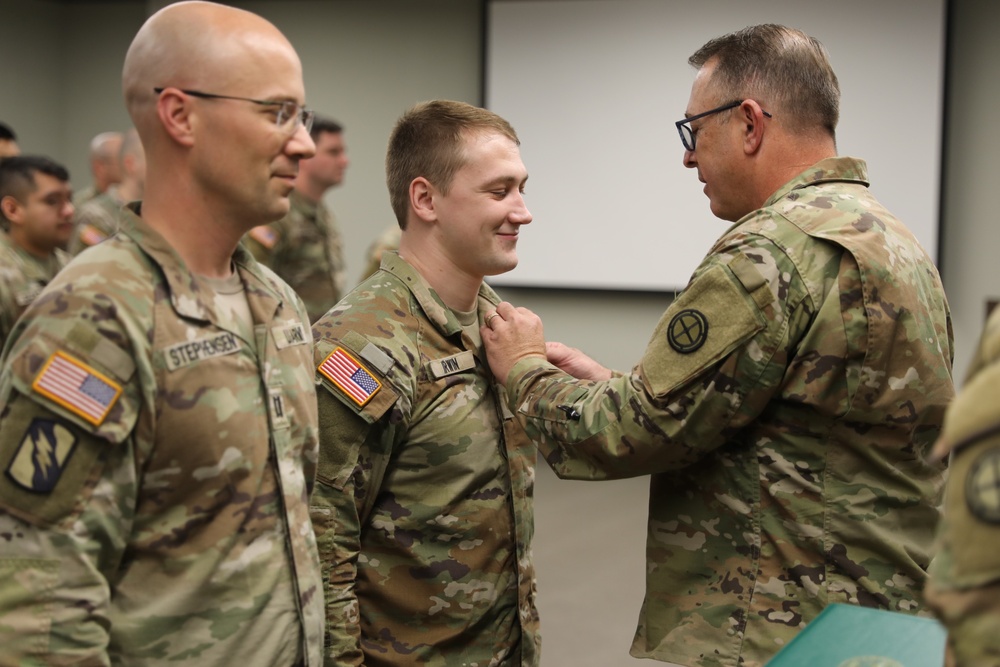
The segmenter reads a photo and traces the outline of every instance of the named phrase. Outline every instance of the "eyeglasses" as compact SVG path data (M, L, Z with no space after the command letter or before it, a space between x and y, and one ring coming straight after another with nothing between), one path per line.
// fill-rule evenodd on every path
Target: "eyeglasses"
M744 100L737 100L721 106L693 116L677 121L675 124L677 128L683 145L686 150L691 152L695 151L696 141L696 132L688 125L693 121L740 106ZM769 113L762 110L763 115L769 119L773 116Z
M191 96L206 99L223 99L249 102L259 105L277 107L275 122L278 127L286 129L292 129L300 124L305 127L307 132L311 131L314 119L315 112L304 107L291 100L260 100L249 98L208 93L195 90L179 89L184 93ZM165 87L155 87L154 92L158 94L162 93ZM292 127L288 127L291 123L295 123Z

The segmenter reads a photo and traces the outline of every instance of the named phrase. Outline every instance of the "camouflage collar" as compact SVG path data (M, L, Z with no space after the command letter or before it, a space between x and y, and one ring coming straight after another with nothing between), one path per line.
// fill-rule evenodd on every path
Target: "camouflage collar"
M764 204L764 208L772 206L778 201L788 195L791 191L826 182L855 182L867 187L869 183L866 164L864 160L850 157L832 157L823 160L808 168L776 191Z
M382 259L381 268L395 276L409 289L429 320L443 335L450 336L462 331L462 325L449 307L445 305L437 293L417 271L394 251L386 251ZM484 282L479 289L479 313L481 322L487 311L491 311L500 300L492 288Z
M122 208L120 220L120 230L140 247L145 254L158 266L166 281L174 310L181 316L217 324L219 320L212 305L214 296L187 266L174 249L158 232L144 222L140 216L141 202L133 202ZM280 293L271 280L267 278L249 252L241 245L237 245L232 259L243 279L254 318L258 321L267 321L278 308L282 301ZM268 312L255 312L261 307Z

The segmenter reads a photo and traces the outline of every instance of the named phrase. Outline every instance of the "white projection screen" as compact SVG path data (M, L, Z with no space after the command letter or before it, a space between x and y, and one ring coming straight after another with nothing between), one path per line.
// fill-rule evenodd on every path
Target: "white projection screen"
M800 28L824 42L840 81L842 97L837 153L867 160L873 193L913 230L932 257L937 259L942 148L946 0L839 0L835 3L806 0L491 0L487 1L484 105L510 120L520 136L522 157L529 172L526 200L535 220L522 230L518 246L520 262L515 271L488 279L491 284L530 287L658 291L679 291L712 244L729 224L713 217L694 171L682 167L682 148L673 122L683 118L695 72L686 59L708 39L752 24L773 22Z

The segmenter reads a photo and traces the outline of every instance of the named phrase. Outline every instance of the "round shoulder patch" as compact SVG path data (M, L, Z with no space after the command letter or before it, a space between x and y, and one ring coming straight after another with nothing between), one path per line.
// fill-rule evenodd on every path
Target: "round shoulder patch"
M980 455L972 465L965 482L965 495L968 508L973 515L982 521L993 524L1000 524L1000 447L993 447Z
M668 342L673 349L679 353L684 354L692 353L702 347L708 338L708 321L704 314L694 309L684 309L673 317L667 329L667 336Z

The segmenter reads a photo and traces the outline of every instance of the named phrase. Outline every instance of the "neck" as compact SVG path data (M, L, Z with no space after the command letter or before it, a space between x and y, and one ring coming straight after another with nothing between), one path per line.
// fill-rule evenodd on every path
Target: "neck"
M243 234L252 227L232 222L233 215L230 211L213 208L206 198L195 196L181 184L175 183L169 186L147 189L141 211L143 221L159 233L178 254L193 273L212 278L224 278L231 275L232 256Z
M31 243L24 235L20 233L18 228L12 227L9 233L9 237L13 243L35 258L42 260L47 260L54 254L55 247L42 247Z
M305 176L300 173L299 177L296 181L295 190L298 194L307 200L315 204L320 202L324 194L329 188L325 186L319 185L307 178L302 177Z
M400 257L408 262L428 283L450 309L460 312L469 312L475 308L479 291L483 281L483 276L472 276L461 270L446 259L439 249L428 244L422 244L409 237L404 229L399 251Z
M143 195L143 189L140 183L136 181L125 180L120 183L117 188L117 197L122 203L126 203L137 200L142 199Z

